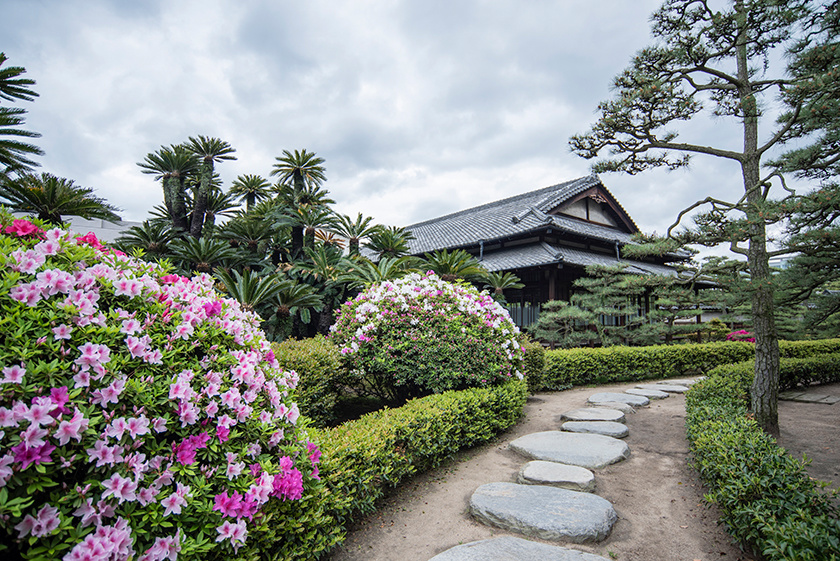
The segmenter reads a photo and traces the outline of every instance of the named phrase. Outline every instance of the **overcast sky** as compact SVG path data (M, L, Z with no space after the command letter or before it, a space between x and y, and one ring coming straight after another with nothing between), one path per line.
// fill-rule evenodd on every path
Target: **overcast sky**
M42 170L75 180L122 209L123 219L140 221L163 199L160 185L136 166L148 153L199 134L226 139L236 150L238 160L217 165L226 187L240 174L253 173L267 177L282 150L306 149L325 159L328 188L340 213L373 215L377 223L401 226L588 175L590 162L569 153L568 136L588 130L598 103L609 96L611 79L627 65L634 52L651 43L648 18L659 0L408 0L374 1L180 0L176 1L64 0L0 0L0 49L9 57L8 65L25 67L40 97L28 104L27 129L41 133ZM663 233L682 208L709 194L724 196L743 191L738 167L698 156L689 171L602 175L602 180L643 231ZM689 132L725 145L727 133L713 122L700 122Z

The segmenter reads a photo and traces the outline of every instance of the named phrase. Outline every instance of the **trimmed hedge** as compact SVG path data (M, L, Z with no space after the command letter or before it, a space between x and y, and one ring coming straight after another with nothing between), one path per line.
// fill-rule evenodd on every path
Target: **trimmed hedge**
M835 352L806 358L780 358L780 371L779 390L784 391L807 386L813 383L823 384L840 381L840 353ZM754 370L754 360L748 360L739 363L718 366L710 371L708 375L735 375L741 378L751 377Z
M745 361L754 358L754 343L738 342L719 342L700 344L663 345L643 347L628 347L584 348L547 351L544 382L546 386L598 384L641 380L652 378L668 378L708 372L717 366ZM780 353L782 357L796 358L807 357L840 351L840 339L814 341L780 341Z
M792 458L769 436L764 433L748 413L747 398L752 379L751 369L738 366L712 372L707 379L696 384L686 395L687 431L696 468L710 490L705 498L719 506L722 521L731 535L767 560L840 561L840 513L829 497L818 490L820 485L807 476L804 462Z
M330 492L328 499L334 517L344 525L355 516L375 510L375 501L406 477L435 467L461 449L489 441L518 420L527 397L527 385L524 381L513 380L498 386L446 392L416 399L397 409L383 409L331 429L312 431L311 439L319 444L322 451L321 474Z
M273 343L272 348L278 362L283 369L295 371L300 377L293 396L299 407L301 414L311 420L317 426L326 426L336 419L335 407L348 380L348 374L345 368L338 348L321 334L313 338L298 340L291 339L280 343Z
M545 372L546 352L543 346L527 337L523 336L521 342L521 347L524 352L523 368L526 382L530 393L552 389L547 386L545 378Z

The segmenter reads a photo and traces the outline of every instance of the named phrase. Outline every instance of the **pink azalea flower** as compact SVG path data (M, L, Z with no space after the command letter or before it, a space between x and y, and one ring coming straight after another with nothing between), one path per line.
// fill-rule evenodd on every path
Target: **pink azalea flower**
M58 438L59 445L64 446L72 439L81 442L82 434L88 428L89 422L80 410L76 409L72 418L68 421L62 420L54 434L54 437Z
M148 487L140 490L137 494L137 501L143 506L155 502L155 497L161 492L153 487Z
M0 457L0 488L4 487L13 474L12 464L14 463L14 458L10 453Z
M220 542L226 539L230 540L236 552L242 544L244 544L247 537L247 529L245 521L240 521L236 523L232 523L229 521L225 521L221 526L217 527L217 531L220 535L216 538L216 542Z
M173 536L161 538L156 538L154 545L148 549L144 555L140 557L138 561L161 561L168 558L171 561L176 561L178 554L181 550L181 544L180 529Z
M120 332L129 335L133 335L137 332L143 330L140 322L133 318L129 318L122 321Z
M34 224L27 220L23 219L14 219L12 225L5 228L5 233L10 234L14 234L19 237L23 237L43 233L43 230L39 228Z
M26 373L26 371L22 364L2 368L3 378L0 382L0 384L5 384L9 383L20 384L23 382L23 378Z
M102 501L111 495L118 499L118 504L121 504L125 501L134 501L136 498L135 492L137 488L137 484L130 479L123 477L115 472L110 478L102 482L102 485L105 490L102 494Z
M38 447L28 447L24 441L10 449L14 456L14 461L21 464L20 471L25 470L29 465L34 464L46 463L51 461L50 454L56 449L53 445L46 443Z

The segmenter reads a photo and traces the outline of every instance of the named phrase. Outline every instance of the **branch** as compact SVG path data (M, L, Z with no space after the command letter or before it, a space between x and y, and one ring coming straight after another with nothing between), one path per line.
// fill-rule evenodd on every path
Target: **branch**
M654 148L707 154L722 158L731 159L740 162L745 158L743 153L719 149L707 146L702 146L684 143L675 143L652 140L648 140L649 148ZM646 151L647 147L641 147Z
M797 122L802 106L801 102L796 105L793 115L788 120L786 124L762 147L758 148L757 152L759 156L777 143Z
M706 199L696 202L690 206L680 211L676 220L668 229L665 236L671 238L673 229L679 226L683 216L695 209L706 204L712 204L715 208L722 207L726 210L732 210L737 208L739 204L734 204L719 200L708 196Z

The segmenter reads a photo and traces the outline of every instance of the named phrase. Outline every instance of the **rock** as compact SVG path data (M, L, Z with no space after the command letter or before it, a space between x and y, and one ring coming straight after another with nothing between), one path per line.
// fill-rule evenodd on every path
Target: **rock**
M615 409L595 408L582 408L566 412L561 415L561 420L566 421L610 421L623 423L626 419L624 413Z
M602 541L608 536L617 518L616 512L610 502L596 495L551 487L498 482L481 485L473 494L470 501L470 513L483 523L546 540L558 540L581 543Z
M616 410L621 412L625 414L631 414L636 412L633 406L625 403L615 402L600 402L598 403L593 403L589 404L591 408L595 408Z
M697 382L705 379L705 376L701 376L695 379L670 379L657 382L657 384L673 385L690 386Z
M511 536L501 536L495 538L478 541L456 546L435 556L429 561L485 561L489 560L498 561L608 561L603 557L558 546L554 546Z
M616 402L628 404L634 407L640 407L649 405L649 399L643 396L636 396L624 393L606 392L599 392L589 397L588 402L591 403L605 403Z
M609 421L570 421L562 424L561 430L577 433L588 433L609 436L615 438L624 438L629 434L629 430L625 424Z
M519 438L510 443L510 448L530 459L550 461L593 469L597 469L626 459L630 454L629 448L625 442L611 437L594 434L585 434L560 431L544 431L530 434Z
M522 484L545 485L583 492L593 492L595 488L595 481L594 474L589 470L582 467L547 461L541 461L537 460L526 463L519 472L518 482Z
M688 391L689 387L684 385L678 384L673 384L657 383L655 384L641 384L636 386L636 388L646 390L650 390L673 393L684 393Z
M670 396L665 391L650 389L645 389L633 388L624 391L627 393L633 395L643 396L648 398L652 400L655 399L664 399Z

